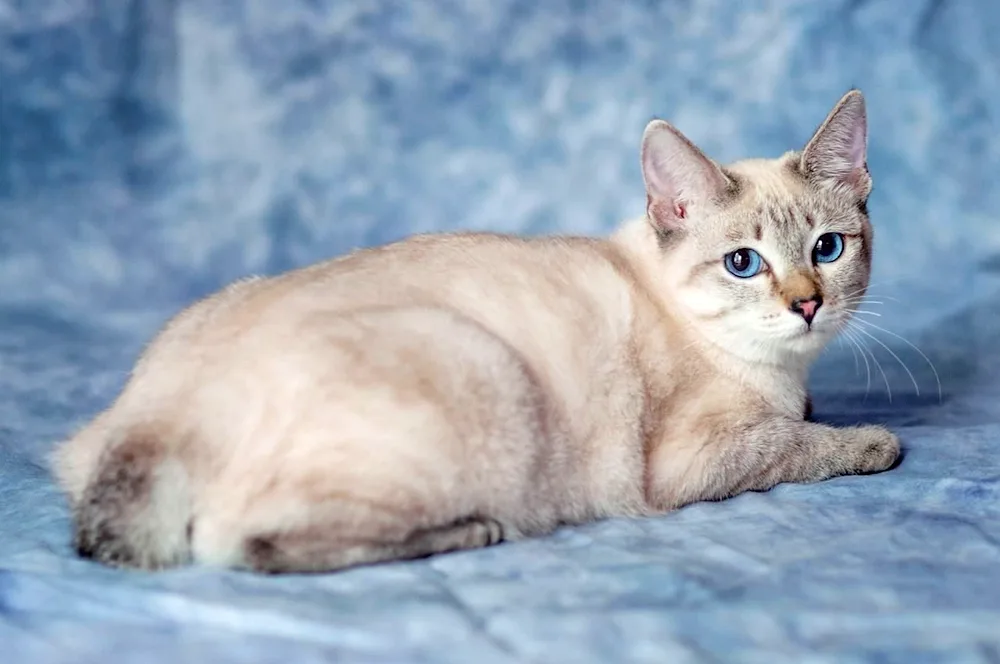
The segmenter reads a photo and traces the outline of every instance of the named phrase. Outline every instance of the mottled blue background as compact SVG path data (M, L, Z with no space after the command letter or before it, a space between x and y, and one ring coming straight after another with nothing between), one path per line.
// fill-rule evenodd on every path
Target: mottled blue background
M397 661L485 662L894 661L1000 662L1000 196L994 185L1000 163L1000 6L990 0L759 0L589 1L581 0L0 0L0 660L14 662L230 662ZM814 378L820 416L835 422L883 421L900 431L907 457L893 472L697 505L658 520L605 522L517 545L318 577L274 579L190 569L157 575L117 572L77 560L69 553L67 513L42 464L50 445L111 399L145 340L181 306L247 273L270 273L418 231L470 228L506 231L603 233L644 206L637 154L642 128L652 116L668 117L717 160L774 155L801 146L838 97L851 86L861 86L870 104L870 160L876 188L869 206L877 229L874 322L891 331L870 342L887 375L856 362L847 346L834 346ZM926 362L893 333L915 342L938 368L942 395ZM888 351L912 369L918 390Z

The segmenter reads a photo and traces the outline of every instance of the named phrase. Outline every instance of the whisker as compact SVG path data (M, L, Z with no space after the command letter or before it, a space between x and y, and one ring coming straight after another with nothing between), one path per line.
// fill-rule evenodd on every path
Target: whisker
M845 297L849 297L857 295L861 293L864 293L872 289L875 286L869 285L865 285L851 292L846 294Z
M882 376L885 384L889 402L891 403L892 400L891 389L887 376L880 362L872 350L863 337L857 336L856 338L863 353L867 352L875 366Z
M881 374L886 388L888 400L891 405L892 402L892 397L891 388L886 374L880 362L872 350L865 345L866 349L867 348L876 367ZM858 341L864 341L860 337Z
M861 310L861 308L867 305L873 305L878 306L883 303L877 302L856 302L842 301L840 304L845 308L851 311Z
M863 304L870 304L883 305L885 302L878 300L874 300L863 298L842 298L842 302L846 304L852 305Z
M872 328L889 335L901 341L906 344L921 356L928 365L935 377L939 397L939 401L943 401L943 391L939 375L933 363L925 353L917 346L902 336L877 325L869 321L857 319L857 323L862 323Z
M865 293L860 297L871 295L873 290L882 286L889 285L885 282L876 282L876 283L861 287L844 295L845 298L856 296L862 293ZM895 298L886 298L890 300Z
M864 301L884 303L884 301L890 301L894 303L903 303L899 299L883 294L877 294L867 293L863 295L846 295L840 296L841 300L853 302Z
M861 314L873 316L877 317L881 317L882 313L870 311L858 309L853 309L849 311L853 314Z
M853 344L848 345L850 349L854 360L855 368L855 376L857 376L859 372L860 368L858 354L857 350ZM844 346L844 337L839 335L838 340L841 346Z
M895 303L903 303L900 299L887 295L883 294L872 294L872 296L885 300L891 301Z
M858 339L852 332L852 330L845 328L843 331L844 336L860 351L860 355L864 362L866 370L866 388L864 400L866 401L870 393L871 381L871 373L870 364L867 356Z
M908 367L894 351L892 351L890 347L872 334L862 328L854 328L859 332L872 339L886 350L904 369L910 378L915 388L916 393L919 397L920 392L918 384L914 376Z

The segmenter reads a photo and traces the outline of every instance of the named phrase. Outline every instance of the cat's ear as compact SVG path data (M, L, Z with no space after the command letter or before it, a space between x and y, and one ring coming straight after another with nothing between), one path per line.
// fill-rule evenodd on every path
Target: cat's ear
M847 189L864 202L870 193L872 184L867 165L867 125L865 99L859 90L850 90L837 104L807 144L801 155L800 168L807 178L820 184Z
M719 167L673 126L662 120L653 120L647 126L643 136L641 154L642 172L647 194L647 215L652 223L664 231L674 230L682 227L688 216L689 208L695 208L721 196L729 185L728 179Z

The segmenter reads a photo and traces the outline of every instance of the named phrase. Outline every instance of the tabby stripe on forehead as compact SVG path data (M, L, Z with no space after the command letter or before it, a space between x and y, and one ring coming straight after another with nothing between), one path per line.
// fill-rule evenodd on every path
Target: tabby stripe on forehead
M779 220L783 226L793 226L800 217L800 211L793 203L789 203L783 211L783 215ZM808 222L809 220L809 215L805 215Z

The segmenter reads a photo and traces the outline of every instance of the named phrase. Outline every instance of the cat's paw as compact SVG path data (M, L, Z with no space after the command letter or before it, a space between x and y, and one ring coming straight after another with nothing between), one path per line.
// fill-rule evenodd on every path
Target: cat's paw
M471 522L469 525L469 543L471 546L482 547L495 545L503 541L504 537L503 526L497 521L490 519L482 519L484 520Z
M892 467L900 456L900 445L898 437L883 426L865 426L856 430L857 468L857 473L875 473L884 471Z

